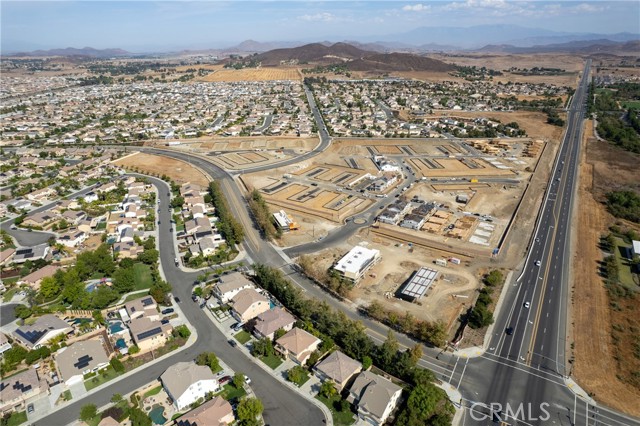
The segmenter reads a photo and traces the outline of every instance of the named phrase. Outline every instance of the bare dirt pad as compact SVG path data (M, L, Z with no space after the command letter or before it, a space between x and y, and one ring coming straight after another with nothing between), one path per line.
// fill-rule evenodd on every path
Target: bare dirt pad
M213 82L228 82L251 81L295 80L302 80L301 74L297 68L260 68L258 69L242 69L238 70L230 69L223 69L217 70L201 79L202 81Z
M115 161L114 164L130 168L134 167L145 173L155 175L166 175L178 183L192 182L207 187L208 181L205 175L197 169L186 162L166 157L140 153L135 154Z
M640 369L640 362L633 356L634 333L621 337L617 347L612 340L613 325L620 325L628 329L637 324L638 312L637 302L622 298L620 303L625 305L621 311L610 308L610 300L598 271L603 254L598 247L599 237L607 231L607 227L615 221L606 211L602 203L596 200L593 193L603 192L611 182L620 182L622 174L632 175L639 158L619 150L616 157L608 144L591 139L591 122L587 122L587 148L582 155L577 213L577 228L572 273L574 284L573 311L574 375L579 384L599 401L611 407L636 416L640 416L640 405L636 404L640 396L640 390L620 380L617 375L626 376Z

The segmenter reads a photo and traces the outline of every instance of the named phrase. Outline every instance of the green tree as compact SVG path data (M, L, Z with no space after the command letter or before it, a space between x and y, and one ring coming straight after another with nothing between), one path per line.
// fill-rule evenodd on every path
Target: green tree
M130 407L129 410L129 417L131 421L131 426L152 426L152 421L148 415L138 407Z
M241 401L238 405L237 411L237 415L240 425L245 426L250 426L254 425L259 416L261 415L264 409L262 402L258 399L254 398L246 398Z
M155 249L149 249L144 251L138 255L138 260L146 264L156 264L159 258L159 251Z
M261 339L254 342L251 352L253 356L269 356L273 354L274 350L273 346L273 342L267 337Z
M119 269L114 272L113 277L113 287L121 294L129 292L134 289L135 283L135 276L133 268L128 268L126 269Z
M186 325L181 325L174 328L174 335L176 335L182 338L188 338L191 334L191 332Z
M111 358L109 362L115 372L122 373L125 371L125 366L118 358L114 357L112 358Z
M136 345L133 345L128 348L128 352L130 355L134 355L140 352L140 348Z
M31 308L30 308L25 305L19 304L15 309L14 313L16 317L21 319L25 319L31 316L33 312L32 312Z
M80 419L83 421L88 422L95 417L96 417L97 413L97 406L94 404L87 404L83 406L82 407L80 413Z
M287 380L291 382L295 383L299 385L307 378L308 374L306 369L300 366L296 365L290 369L287 373Z
M116 393L114 394L113 394L110 401L115 404L117 404L123 401L123 397L121 394L117 393Z
M373 362L370 356L364 356L362 360L362 362L363 370L367 370L371 367Z
M60 292L60 286L57 280L52 276L50 277L45 277L41 282L40 289L40 293L45 300L50 300L57 296Z
M196 364L209 366L209 367L213 373L217 372L221 369L220 365L219 360L215 353L211 352L204 352L199 354L196 360Z
M245 380L245 375L242 373L238 372L234 374L233 379L233 384L236 389L240 389L244 386Z
M393 361L399 349L399 344L397 340L393 331L389 330L385 342L379 347L378 352L377 360L383 370L389 370L393 365Z
M325 380L321 385L319 393L326 398L329 399L338 393L334 382L330 380Z
M171 292L172 288L170 284L158 278L151 287L149 293L154 299L157 303L164 303L166 300L169 292Z

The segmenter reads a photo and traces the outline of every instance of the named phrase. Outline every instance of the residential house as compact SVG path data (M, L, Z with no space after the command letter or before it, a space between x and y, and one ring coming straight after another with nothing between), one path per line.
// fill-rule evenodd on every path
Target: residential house
M58 266L51 265L47 265L27 275L19 280L19 283L23 283L28 285L35 289L39 289L41 283L44 278L53 276L59 268Z
M12 260L16 251L14 248L8 248L1 251L0 252L0 265L10 264Z
M141 353L158 347L164 345L167 341L173 328L170 324L163 324L157 320L152 320L146 317L139 317L141 318L132 319L128 325L133 339L135 343L140 349Z
M151 320L159 320L159 314L157 308L157 304L154 299L150 296L145 296L126 303L124 307L130 319L132 320L143 317L147 317Z
M73 328L66 322L51 314L49 314L38 317L34 323L30 325L24 325L17 328L13 333L18 342L30 349L37 349L46 344L52 339L62 334L69 334L73 332Z
M287 331L291 330L297 319L283 309L283 308L278 307L262 313L256 317L256 321L253 332L257 338L264 338L266 337L273 341L275 332L280 329Z
M204 257L213 255L221 244L225 242L225 241L220 234L215 234L212 236L208 236L204 238L200 239L198 243L191 246L190 249L193 255L197 255L202 254Z
M118 242L127 243L129 243L134 242L135 238L134 239L135 236L133 228L129 227L123 227L119 233L118 238Z
M201 366L191 362L178 362L166 370L160 377L163 387L172 400L174 405L177 410L182 410L188 407L200 398L204 399L207 393L218 391L220 387L219 383L208 366Z
M0 355L8 350L12 348L12 346L7 337L4 333L0 332Z
M109 367L109 358L101 341L96 339L77 342L67 347L60 349L55 357L57 366L62 378L68 386L83 381L83 376L91 372L95 372Z
M349 394L346 399L356 407L359 419L374 425L380 425L384 424L391 413L398 405L402 391L401 387L384 378L369 371L363 371L357 377L353 384L349 389Z
M362 371L362 364L339 351L335 351L315 366L316 375L323 381L330 380L334 382L338 391L341 392L346 386L352 377Z
M231 404L221 396L217 396L212 399L204 403L198 407L179 417L175 421L175 426L217 426L228 425L234 423L235 419Z
M77 230L70 230L60 235L56 239L56 243L61 244L67 247L71 248L76 247L83 243L88 237L87 233Z
M130 242L120 242L114 243L113 248L114 254L118 254L117 255L119 259L128 258L134 259L138 257L144 250L144 248L133 241Z
M232 306L231 315L240 322L244 323L254 318L258 315L269 310L270 308L270 303L268 299L251 287L240 291L232 298L230 302Z
M407 214L404 218L400 225L402 227L417 230L421 229L427 219L424 216L415 214Z
M26 198L31 201L38 202L42 202L47 200L57 195L57 191L52 188L48 187L38 190L34 191L26 195Z
M254 287L253 283L246 278L241 272L234 272L229 274L223 275L220 278L220 282L215 286L214 291L215 296L219 299L221 303L226 303L242 290L247 289L253 289Z
M7 204L13 206L17 211L28 210L32 209L33 206L31 202L27 200L21 199L17 199Z
M29 260L34 261L39 259L43 259L49 254L50 248L47 242L39 245L31 247L19 248L16 252L14 256L13 263L23 263Z
M399 213L400 212L389 210L390 209L386 209L381 212L377 218L378 221L382 223L392 224L393 225L397 224L401 217Z
M92 191L80 197L84 200L85 203L90 203L98 200L99 199L98 194Z
M120 422L116 421L113 417L109 416L105 416L107 417L102 418L98 424L97 426L120 426L121 424Z
M53 213L49 211L41 211L43 212L34 213L29 215L25 217L22 223L22 226L29 227L44 227L58 219L58 216Z
M69 224L73 225L77 225L86 217L86 213L83 211L68 210L61 214L63 219L65 219Z
M48 392L49 388L45 380L39 378L36 369L31 368L2 380L0 384L0 413L8 413L14 411L23 411L27 400L44 392Z
M311 354L317 349L321 342L321 340L306 331L296 327L294 328L278 339L276 341L275 349L285 357L289 357L293 361L301 365L305 363Z

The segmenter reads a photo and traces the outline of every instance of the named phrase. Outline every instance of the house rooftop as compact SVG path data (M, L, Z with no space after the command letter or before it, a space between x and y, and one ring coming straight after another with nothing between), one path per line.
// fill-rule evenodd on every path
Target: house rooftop
M161 380L164 386L173 398L179 398L192 384L202 380L215 380L215 377L208 366L201 366L191 362L178 362L166 370L160 377Z

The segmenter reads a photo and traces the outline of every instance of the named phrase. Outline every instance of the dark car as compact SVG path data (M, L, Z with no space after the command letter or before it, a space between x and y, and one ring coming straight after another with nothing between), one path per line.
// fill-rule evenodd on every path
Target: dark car
M179 297L174 297L174 299L176 303L180 303L181 301Z
M33 404L29 404L27 407L27 409L28 413L32 413L34 410L34 406Z
M198 302L198 296L194 294L192 294L192 298L193 302Z
M225 376L219 379L219 381L220 385L225 384L231 381L232 379L232 377L230 376Z
M160 312L164 315L171 314L169 313L174 313L174 309L172 308L168 308L163 310Z
M160 323L164 325L169 323L171 321L168 319L164 318L160 321L162 322Z
M512 335L514 331L513 327L508 327L507 329L506 327L505 333L508 335Z
M235 340L231 339L229 339L228 342L232 347L236 347L237 346L237 342Z
M233 324L229 327L232 329L234 329L240 325L241 324L237 322Z

